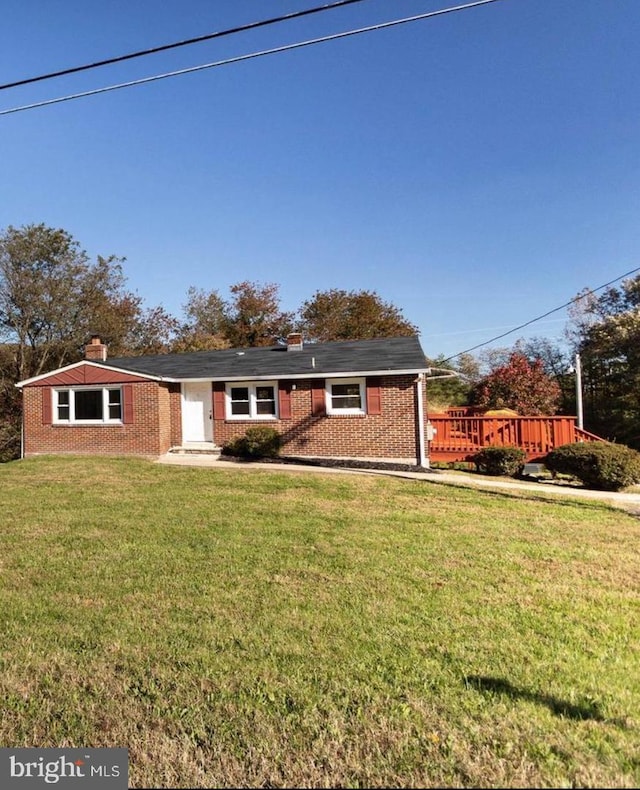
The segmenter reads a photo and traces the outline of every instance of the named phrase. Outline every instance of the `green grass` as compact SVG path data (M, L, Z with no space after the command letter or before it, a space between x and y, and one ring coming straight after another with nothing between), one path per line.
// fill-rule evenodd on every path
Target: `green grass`
M0 746L127 746L130 754L130 784L134 787L292 786L636 787L640 782L640 520L595 503L529 501L493 493L376 476L173 467L126 459L41 458L0 466L0 696Z

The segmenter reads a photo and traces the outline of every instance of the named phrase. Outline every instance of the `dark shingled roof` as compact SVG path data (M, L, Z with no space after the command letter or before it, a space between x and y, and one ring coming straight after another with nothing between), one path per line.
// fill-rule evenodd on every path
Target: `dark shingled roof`
M189 353L106 359L105 365L120 369L174 380L205 379L227 380L232 379L280 378L314 376L336 374L386 372L419 372L427 370L425 356L417 336L314 344L308 343L300 351L288 351L285 345L260 348L230 349Z

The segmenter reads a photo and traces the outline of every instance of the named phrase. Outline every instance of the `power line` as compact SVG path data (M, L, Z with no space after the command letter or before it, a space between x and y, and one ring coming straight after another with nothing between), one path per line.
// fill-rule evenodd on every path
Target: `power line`
M508 331L483 342L440 361L443 363L448 362L464 354L471 352L505 337L568 307L593 293L595 293L627 277L640 271L640 266L594 289L589 289L586 293L579 295L562 305L524 323Z
M502 1L503 0L478 0L470 3L446 8L413 16L330 35L307 40L209 63L104 87L8 109L0 111L1 116L86 97L174 77L270 55L276 54L369 32L375 31L442 15L469 9Z
M462 330L458 330L453 332L437 333L429 333L430 338L444 337L456 335L466 335L479 332L493 331L500 329L507 329L511 327L511 324L507 325L503 325L494 327L477 328ZM543 323L562 323L565 319L560 318L558 319L553 319Z
M250 23L183 40L97 61L90 63L40 75L0 85L0 91L93 69L112 64L206 41L231 35L266 26L356 3L363 2L363 0L336 0L338 1L308 9Z

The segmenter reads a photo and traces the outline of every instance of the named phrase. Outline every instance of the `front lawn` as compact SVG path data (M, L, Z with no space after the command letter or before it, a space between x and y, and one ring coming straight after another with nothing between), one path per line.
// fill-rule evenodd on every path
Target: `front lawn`
M2 746L128 746L131 787L297 786L636 787L640 782L640 520L598 504L531 501L486 492L376 476L173 467L126 459L39 458L0 466L0 678Z

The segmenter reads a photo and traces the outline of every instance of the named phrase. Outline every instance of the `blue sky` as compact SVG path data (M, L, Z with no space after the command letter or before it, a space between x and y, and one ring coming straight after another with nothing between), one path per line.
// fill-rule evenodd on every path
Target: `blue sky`
M159 303L179 315L189 285L228 293L229 285L244 280L279 283L283 309L295 309L317 289L373 289L418 325L427 355L452 355L563 303L585 287L595 287L639 265L640 222L640 2L636 0L502 0L494 4L407 25L80 100L0 117L1 180L0 228L40 222L68 230L91 255L124 255L128 284L151 306ZM108 0L2 0L1 83L321 4L319 0ZM446 0L365 0L354 5L285 24L52 81L0 92L1 109L446 7ZM520 335L561 335L562 320L547 321Z

